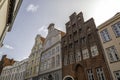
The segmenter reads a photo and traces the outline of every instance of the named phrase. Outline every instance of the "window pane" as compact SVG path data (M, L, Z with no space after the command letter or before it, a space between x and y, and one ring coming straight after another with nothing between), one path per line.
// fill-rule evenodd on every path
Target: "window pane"
M104 73L102 68L97 68L96 71L97 72L97 76L98 80L106 80L105 77Z
M98 50L96 45L95 45L91 47L91 52L92 56L94 56L98 55Z
M82 50L83 59L85 59L89 58L89 54L88 49L83 49L85 50Z
M118 22L111 27L113 27L113 31L114 31L116 36L120 36L120 22Z
M104 30L100 32L101 36L103 40L103 42L109 41L111 39L107 30L108 29L104 29Z
M118 71L114 72L114 73L116 80L120 80L120 71Z
M87 71L88 76L88 80L94 80L94 78L92 70L91 69Z
M110 62L118 61L119 59L119 57L116 49L115 46L112 46L106 49L108 54L109 60L110 58Z

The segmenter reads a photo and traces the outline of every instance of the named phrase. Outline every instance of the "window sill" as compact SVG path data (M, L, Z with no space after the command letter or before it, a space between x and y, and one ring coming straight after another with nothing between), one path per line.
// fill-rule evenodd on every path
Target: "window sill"
M111 39L107 41L103 41L103 43L106 43L111 41L113 39Z
M119 62L120 60L116 61L110 62L110 64Z
M118 36L115 37L118 38L120 37L120 35Z

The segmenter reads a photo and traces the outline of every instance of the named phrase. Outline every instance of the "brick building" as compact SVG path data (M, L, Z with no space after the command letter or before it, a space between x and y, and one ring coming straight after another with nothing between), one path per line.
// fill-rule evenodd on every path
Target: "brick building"
M3 55L1 60L0 63L0 75L2 71L2 69L6 66L13 65L15 61L12 59L7 58L7 55Z
M73 13L70 17L70 22L69 20L66 24L66 34L62 39L62 66L63 80L112 80L111 76L109 72L110 72L105 59L104 57L103 48L101 46L100 40L97 31L96 26L94 22L93 18L89 19L90 20L84 21L84 20L82 12L81 11L78 15L75 13Z

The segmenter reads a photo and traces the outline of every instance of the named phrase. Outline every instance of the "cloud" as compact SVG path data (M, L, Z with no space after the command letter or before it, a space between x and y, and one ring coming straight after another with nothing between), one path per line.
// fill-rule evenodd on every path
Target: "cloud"
M0 55L3 55L3 52L0 52Z
M26 12L36 12L38 10L39 6L37 5L32 4L28 5L28 6L26 10L28 11Z
M47 26L43 26L39 28L38 31L39 32L44 36L46 36L47 32Z
M12 46L8 45L4 45L5 48L13 50L14 48Z

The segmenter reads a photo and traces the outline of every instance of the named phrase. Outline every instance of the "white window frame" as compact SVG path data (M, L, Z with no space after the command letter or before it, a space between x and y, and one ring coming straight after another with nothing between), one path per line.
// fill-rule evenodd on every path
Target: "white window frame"
M68 55L64 55L64 66L68 64Z
M98 55L99 54L98 49L96 45L95 45L91 47L91 53L93 57Z
M109 61L112 62L119 61L120 59L120 58L116 49L115 46L113 46L106 48L106 49L109 59Z
M112 24L112 28L116 36L116 37L120 37L120 21L118 22L113 25Z
M105 29L101 31L100 34L102 38L103 42L106 42L111 40L111 38L107 29Z
M94 77L92 69L88 69L90 70L87 70L88 80L95 80Z
M70 64L74 63L74 54L72 53L70 53L70 58L69 56Z
M106 80L106 78L104 74L103 68L99 67L101 68L96 68L96 71L98 80L102 80ZM103 79L103 78L104 78L105 79Z
M81 52L80 51L76 51L75 58L76 58L76 62L82 61L81 60Z
M83 50L82 51L83 59L87 59L91 56L89 56L89 52L87 48Z
M120 80L120 70L119 71L115 71L114 73L116 80L119 80ZM119 79L118 79L118 78L119 78Z
M56 66L59 66L60 64L60 57L59 53L56 57Z

